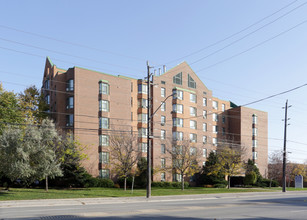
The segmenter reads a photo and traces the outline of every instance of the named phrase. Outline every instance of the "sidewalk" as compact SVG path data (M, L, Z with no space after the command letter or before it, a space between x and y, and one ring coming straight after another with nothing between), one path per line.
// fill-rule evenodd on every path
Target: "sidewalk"
M152 202L167 201L190 200L198 200L219 199L228 198L251 197L260 196L264 194L271 195L282 195L286 196L296 194L302 195L303 194L307 194L307 191L291 191L286 193L278 192L270 192L234 193L205 194L188 195L170 196L155 196L148 199L144 197L121 197L113 198L115 197L92 198L84 198L62 199L50 199L28 200L20 200L0 201L0 208L22 207L59 206L72 206L83 205L106 204L135 203Z

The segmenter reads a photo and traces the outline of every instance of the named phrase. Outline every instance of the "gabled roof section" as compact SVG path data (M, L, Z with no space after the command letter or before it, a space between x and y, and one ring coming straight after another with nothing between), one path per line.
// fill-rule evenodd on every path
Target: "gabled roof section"
M192 89L197 89L197 85L201 84L200 83L208 90L209 90L206 86L200 79L186 61L183 62L174 67L162 74L160 76L166 76L172 78L182 72L182 77L186 78L183 81L187 82L187 85L183 85L188 87L189 78L192 84L196 84L196 88L190 87ZM158 77L160 77L159 76L155 76Z

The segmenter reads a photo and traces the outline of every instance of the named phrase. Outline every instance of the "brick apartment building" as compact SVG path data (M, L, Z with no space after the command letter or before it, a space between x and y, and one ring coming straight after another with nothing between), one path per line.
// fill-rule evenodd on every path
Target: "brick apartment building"
M210 152L216 150L217 144L232 143L246 148L245 161L249 158L254 160L263 176L267 176L268 159L267 126L267 113L265 112L245 107L237 107L233 103L213 97L211 92L197 76L187 63L184 62L161 74L154 75L151 87L152 101L152 110L160 109L153 116L151 126L152 138L152 168L159 167L163 164L169 165L173 162L165 157L165 146L170 139L189 139L202 153L201 164L205 164L206 158ZM72 67L67 70L58 68L47 57L45 67L43 81L43 88L45 99L50 106L50 113L58 128L72 132L81 143L88 146L85 151L89 159L83 162L84 167L94 176L107 177L112 177L113 175L104 163L108 162L109 153L107 149L109 134L120 130L138 134L139 149L145 156L147 149L147 86L145 80L112 75L77 67ZM178 176L168 172L161 172L154 175L153 181L173 181L178 180Z

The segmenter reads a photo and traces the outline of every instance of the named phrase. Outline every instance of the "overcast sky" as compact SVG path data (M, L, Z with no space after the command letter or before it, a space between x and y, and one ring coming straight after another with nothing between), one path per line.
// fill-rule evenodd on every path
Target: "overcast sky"
M164 63L168 70L184 60L188 63L208 88L213 91L214 96L241 105L300 86L307 83L307 2L295 0L184 0L133 0L125 1L114 0L110 1L90 0L85 1L71 0L34 1L0 0L1 9L0 18L0 77L5 89L19 92L32 84L40 88L46 56L50 57L54 64L61 68L78 66L116 75L124 75L136 78L144 78L146 73L146 60L158 70ZM284 112L283 108L287 98L292 106L288 112L290 126L288 128L288 148L290 161L301 162L307 160L307 85L294 91L249 106L269 113L269 152L283 149Z

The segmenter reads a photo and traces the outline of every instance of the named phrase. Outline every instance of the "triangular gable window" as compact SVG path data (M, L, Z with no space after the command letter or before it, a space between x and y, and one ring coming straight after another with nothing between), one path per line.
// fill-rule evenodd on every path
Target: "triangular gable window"
M188 73L188 87L193 88L197 89L196 88L196 83L190 75Z
M179 73L173 77L173 83L180 85L182 85L182 73L183 72Z

